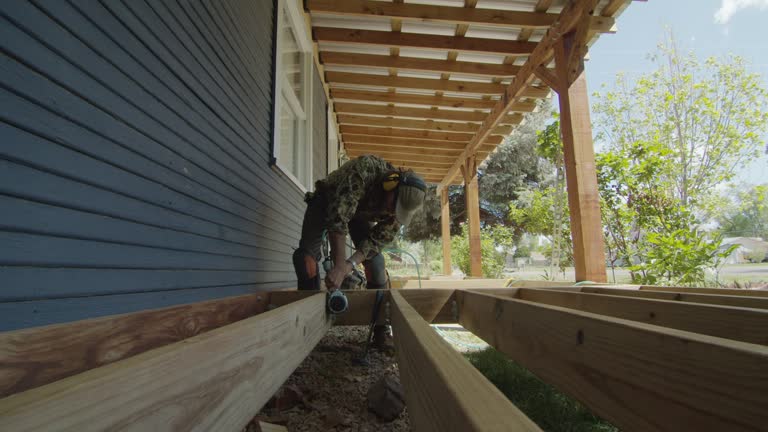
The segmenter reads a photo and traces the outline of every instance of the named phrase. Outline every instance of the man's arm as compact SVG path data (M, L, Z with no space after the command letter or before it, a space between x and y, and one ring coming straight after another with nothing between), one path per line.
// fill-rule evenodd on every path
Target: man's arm
M326 275L326 285L328 289L332 291L340 287L346 275L352 271L352 264L347 261L345 246L346 234L339 232L330 232L329 238L331 249L331 254L334 265L332 270ZM360 251L355 251L348 259L358 263L364 261L364 254Z

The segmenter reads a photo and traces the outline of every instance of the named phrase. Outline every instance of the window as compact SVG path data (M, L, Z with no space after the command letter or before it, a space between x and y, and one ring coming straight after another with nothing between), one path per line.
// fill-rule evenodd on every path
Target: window
M339 167L339 148L338 133L334 119L332 110L329 105L327 112L327 123L328 145L327 170L329 174Z
M312 50L302 15L295 0L279 0L278 6L276 42L277 54L276 60L275 123L273 155L277 167L303 190L310 190L312 186L311 117Z

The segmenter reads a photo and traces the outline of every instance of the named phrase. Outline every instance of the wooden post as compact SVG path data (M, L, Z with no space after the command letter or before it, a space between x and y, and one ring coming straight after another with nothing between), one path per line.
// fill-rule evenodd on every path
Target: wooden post
M572 237L573 241L576 281L607 282L605 256L592 136L586 79L583 67L583 46L579 42L579 32L577 31L563 37L555 46L556 71L559 84L558 92L559 98L561 126Z
M450 221L449 199L448 188L446 187L441 190L441 230L443 254L443 273L450 276L452 272L451 267L451 254Z
M469 226L470 273L471 277L482 277L481 239L480 228L479 197L479 190L475 158L473 156L467 160L465 165L462 169L465 182L465 198L467 217L467 222Z

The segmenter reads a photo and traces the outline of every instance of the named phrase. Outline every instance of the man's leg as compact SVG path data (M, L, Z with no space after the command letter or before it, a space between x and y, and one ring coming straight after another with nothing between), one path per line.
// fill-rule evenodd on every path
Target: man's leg
M363 262L367 283L367 289L383 289L387 288L388 282L388 277L385 266L385 262L383 254L379 253ZM385 325L377 325L374 327L373 346L382 351L390 351L394 349L391 337L389 326ZM352 219L349 224L350 236L352 237L353 243L357 246L359 242L368 237L371 224L366 221Z
M299 290L319 290L321 280L320 276L319 261L321 257L322 238L324 230L325 216L325 201L320 195L315 195L309 202L304 217L302 227L302 233L298 249L296 249L293 255L293 263L297 277Z

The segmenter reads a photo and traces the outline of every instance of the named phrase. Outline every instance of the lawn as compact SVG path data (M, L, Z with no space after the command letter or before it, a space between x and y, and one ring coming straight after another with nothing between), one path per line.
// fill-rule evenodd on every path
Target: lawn
M504 355L490 348L485 350L465 354L469 361L522 411L546 432L608 432L619 431L616 427L593 414L576 401L560 392L554 387L543 382L526 369L514 362L507 359Z

